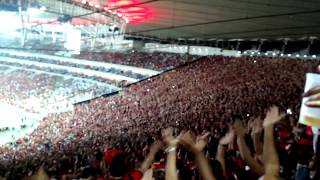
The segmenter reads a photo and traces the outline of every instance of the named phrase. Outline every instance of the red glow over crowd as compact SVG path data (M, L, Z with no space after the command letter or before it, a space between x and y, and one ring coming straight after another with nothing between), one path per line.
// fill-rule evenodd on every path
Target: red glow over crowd
M148 20L152 16L152 12L150 8L149 8L138 6L142 3L141 0L109 0L102 3L97 0L74 0L75 2L84 4L85 5L96 8L98 10L106 11L106 12L117 15L119 17L125 19L127 23L132 24L140 23L140 22Z

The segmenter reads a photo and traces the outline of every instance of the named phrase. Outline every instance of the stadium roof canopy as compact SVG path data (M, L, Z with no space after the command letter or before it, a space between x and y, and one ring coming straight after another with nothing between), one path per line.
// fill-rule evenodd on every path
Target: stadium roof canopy
M252 39L259 38L274 39L290 37L297 38L308 36L316 36L320 35L320 0L309 0L305 1L297 0L270 0L266 1L256 0L159 0L142 5L153 10L154 16L151 20L135 25L130 26L128 32L140 32L140 34L155 36L161 38L176 38L187 39L198 38L207 40L210 39Z
M155 37L161 39L174 39L187 40L194 39L213 40L224 39L222 40L243 39L249 40L256 39L307 38L320 36L320 0L270 0L266 1L256 0L26 0L28 1L20 0L22 1L46 7L47 17L54 16L66 20L71 17L74 24L78 25L91 23L95 21L99 23L108 23L117 18L127 20L128 24L126 33L133 35ZM15 2L19 2L19 0L9 0Z

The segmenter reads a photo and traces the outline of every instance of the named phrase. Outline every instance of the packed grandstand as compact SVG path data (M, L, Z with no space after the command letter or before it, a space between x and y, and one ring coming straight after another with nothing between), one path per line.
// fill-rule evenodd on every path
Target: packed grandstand
M320 104L320 72L319 57L320 53L319 28L316 17L320 12L316 1L302 3L301 7L287 0L280 3L272 0L267 3L255 1L242 2L228 1L185 1L103 0L30 0L0 1L0 22L7 22L7 26L0 26L0 180L76 180L80 179L97 180L244 180L259 179L320 180L319 132ZM304 114L303 108L311 108L319 117ZM314 76L312 87L307 82L310 75ZM302 118L308 119L310 124L303 122ZM307 21L314 16L314 22ZM159 22L156 26L150 22Z
M276 126L276 135L275 139L278 151L282 153L280 159L282 171L280 176L288 178L294 175L295 163L308 163L312 157L312 134L309 129L296 123L300 106L300 97L303 92L303 85L306 72L314 72L318 63L314 61L292 60L288 59L261 57L243 57L239 58L218 56L202 57L154 77L148 78L124 88L116 95L97 98L88 102L76 105L74 111L51 114L41 120L39 126L31 133L1 147L1 174L9 179L19 179L32 174L42 165L49 177L59 179L66 175L75 178L86 176L98 177L103 175L97 163L103 159L105 150L116 148L120 151L127 152L131 168L138 168L147 155L149 147L161 137L161 129L168 127L173 127L176 134L183 130L189 130L198 135L209 131L211 135L207 146L204 150L212 165L217 166L216 157L219 139L228 131L228 124L239 118L249 127L246 131L254 137L255 133L261 134L262 127L248 126L254 121L262 121L268 109L273 105L277 105L281 111L286 112L289 108L292 113L286 116L282 123ZM1 93L1 100L17 106L26 99L30 98L30 94L42 101L49 104L50 98L62 96L69 97L82 91L95 92L100 90L98 82L92 83L88 80L79 80L72 74L64 73L63 76L52 75L44 69L40 72L34 71L29 67L9 65L1 67ZM227 157L223 176L232 179L237 178L242 179L250 175L253 179L257 173L246 170L245 159L237 153L238 149L236 144L231 144L232 148L225 149ZM197 177L196 169L192 168L192 157L182 148L177 158L182 164L178 166L181 176L190 175ZM154 67L162 67L167 70L166 63L155 61ZM172 58L172 53L155 53L164 57ZM139 63L139 58L133 59L129 56L134 64ZM174 56L173 62L179 61L180 56ZM31 110L39 110L42 108L30 106ZM292 161L292 166L286 166L288 160ZM111 91L102 86L102 91ZM59 91L62 85L65 91ZM64 75L71 77L64 80ZM146 55L142 53L136 57ZM251 136L245 136L249 140ZM249 148L255 147L249 144ZM159 163L163 163L159 157Z

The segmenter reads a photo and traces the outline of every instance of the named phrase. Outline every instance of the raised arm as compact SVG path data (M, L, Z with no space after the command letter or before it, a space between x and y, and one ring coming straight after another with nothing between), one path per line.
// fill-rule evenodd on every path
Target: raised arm
M265 174L269 177L279 177L280 169L280 165L278 155L275 146L273 133L274 129L274 124L281 120L284 115L285 114L280 114L279 111L278 107L273 106L270 110L269 110L263 123L264 129L264 136L263 153L263 157L265 169Z
M224 137L220 139L219 144L217 150L216 158L218 162L219 161L222 167L223 172L227 171L226 170L225 157L225 147L223 146L228 145L231 143L235 136L234 131L231 129L229 129L229 131Z
M146 157L141 165L139 169L142 173L145 173L150 167L154 160L155 155L159 150L162 146L162 142L158 141L155 142L155 143L151 145L149 154Z
M252 131L251 135L253 140L254 147L256 155L256 157L261 157L263 152L263 144L260 138L261 138L263 128L262 125L262 121L259 119L255 119L253 122L252 127Z
M196 138L196 136L192 133L189 130L187 133L183 134L183 135L180 140L183 145L190 151L193 153L194 153L197 166L198 166L201 177L205 180L214 180L216 179L212 172L208 161L204 154L203 150L207 144L208 143L208 139L209 133L207 133L203 136Z
M237 136L237 143L239 147L241 158L249 165L253 172L261 176L264 174L264 167L255 160L252 156L249 149L246 144L244 136L245 136L245 129L241 121L240 120L236 120L234 124L234 129Z
M162 133L163 141L166 143L167 147L167 155L166 172L165 179L168 180L178 180L176 164L176 152L177 146L179 142L178 138L174 138L173 136L173 132L172 128L167 128L169 129L165 129Z

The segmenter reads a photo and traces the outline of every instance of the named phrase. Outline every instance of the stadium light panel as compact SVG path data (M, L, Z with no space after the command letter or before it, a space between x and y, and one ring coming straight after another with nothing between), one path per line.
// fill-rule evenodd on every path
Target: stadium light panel
M117 1L116 4L118 6L125 6L130 5L135 3L131 0L119 0L121 1Z
M131 7L125 10L128 12L139 11L143 11L143 8L141 7Z

